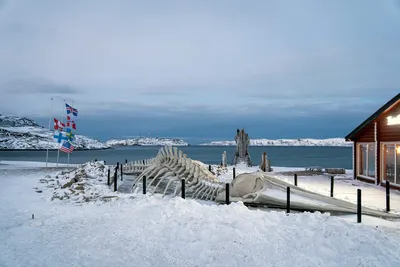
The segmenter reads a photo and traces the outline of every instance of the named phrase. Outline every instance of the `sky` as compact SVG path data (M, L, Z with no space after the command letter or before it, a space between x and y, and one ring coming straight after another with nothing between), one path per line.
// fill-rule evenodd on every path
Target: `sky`
M251 138L316 138L343 137L400 91L400 0L366 0L242 1L232 0L174 1L157 0L145 1L110 1L0 0L0 114L27 116L47 126L49 116L60 118L65 114L64 100L78 109L77 132L103 140L141 135L160 136L184 138L192 143L215 140L233 140L237 128L245 128Z

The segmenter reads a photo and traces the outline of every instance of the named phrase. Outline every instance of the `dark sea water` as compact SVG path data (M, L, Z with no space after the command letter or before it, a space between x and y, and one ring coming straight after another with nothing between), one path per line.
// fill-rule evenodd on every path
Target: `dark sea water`
M268 147L249 147L249 152L254 165L260 163L262 153L266 151L268 159L271 161L272 166L299 167L318 166L324 167L352 169L352 147L286 147L270 146ZM133 147L119 147L107 150L85 151L74 151L70 156L70 163L83 163L94 159L101 160L106 160L107 164L114 164L117 162L125 162L125 158L129 161L133 160L150 158L156 155L160 147L146 147L137 146ZM179 147L183 152L187 154L190 158L201 161L207 164L219 164L221 161L221 154L226 150L228 158L228 164L232 163L235 147L187 146L189 147ZM25 161L46 161L46 151L0 151L0 160ZM57 158L57 151L49 151L49 162L56 162ZM67 155L61 151L59 163L67 163Z

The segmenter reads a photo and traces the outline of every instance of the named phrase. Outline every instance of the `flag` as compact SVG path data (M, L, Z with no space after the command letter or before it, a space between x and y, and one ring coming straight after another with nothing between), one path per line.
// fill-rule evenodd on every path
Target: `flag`
M62 140L68 140L68 139L63 133L63 132L58 131L58 133L56 133L53 135L53 139L54 138L56 139L58 143L61 143Z
M72 113L73 116L77 116L78 114L78 110L74 108L66 103L65 102L66 108L67 115L68 114Z
M68 141L64 141L62 145L59 150L64 152L67 153L72 153L73 149L74 151L74 146Z
M65 126L65 124L55 118L54 119L54 129L56 130L60 130L62 131Z
M73 119L72 121L70 116L67 116L67 127L72 128L72 129L76 130L76 124L74 120Z
M74 134L73 134L71 129L69 128L67 128L66 132L65 136L66 135L68 141L73 141L74 137Z

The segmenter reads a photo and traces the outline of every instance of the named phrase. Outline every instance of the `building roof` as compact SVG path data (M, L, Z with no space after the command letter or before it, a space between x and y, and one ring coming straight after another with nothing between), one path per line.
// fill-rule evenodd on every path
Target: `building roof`
M372 122L378 118L381 114L387 110L392 106L398 101L400 100L400 93L399 93L374 113L363 122L356 128L344 138L348 141L351 140L352 140L355 135L367 126Z

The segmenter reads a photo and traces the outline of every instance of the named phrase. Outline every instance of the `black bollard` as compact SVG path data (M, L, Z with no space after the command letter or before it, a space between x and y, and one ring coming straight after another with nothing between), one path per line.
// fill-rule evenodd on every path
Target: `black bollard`
M143 160L143 165L145 165L145 160Z
M236 176L235 166L234 168L233 166L233 178L237 177Z
M108 177L107 184L109 187L110 183L110 169L108 169Z
M93 160L96 162L97 162L97 159Z
M211 165L209 165L208 168L211 173Z
M290 187L287 187L287 213L290 213Z
M295 172L294 177L294 185L297 186L297 175Z
M117 169L116 167L114 174L114 192L117 191Z
M229 205L230 203L230 195L229 190L230 184L228 183L226 183L226 204Z
M390 182L388 181L386 181L386 211L389 212L390 212Z
M128 160L126 158L125 163L128 163Z
M32 219L34 219L34 214L32 214Z
M119 162L117 162L117 164L116 168L119 169Z
M330 191L330 197L333 197L334 193L334 176L331 176L331 180Z
M106 165L106 161L104 159L104 165Z
M361 223L361 189L357 189L357 223Z
M123 166L121 163L120 167L120 171L121 181L123 181Z
M143 186L143 194L146 194L146 176L143 176L142 180Z
M181 195L184 200L185 198L185 179L182 179L181 182Z

